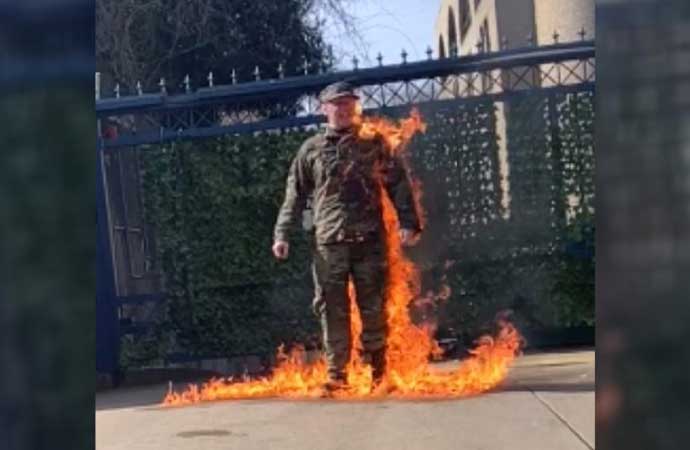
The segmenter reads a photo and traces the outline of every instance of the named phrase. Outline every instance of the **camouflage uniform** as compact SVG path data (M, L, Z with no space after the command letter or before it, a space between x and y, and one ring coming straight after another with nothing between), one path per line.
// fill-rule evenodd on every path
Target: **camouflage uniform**
M298 220L309 196L313 196L312 204L314 228L313 271L315 290L314 311L320 318L331 379L344 378L344 370L350 354L350 323L348 297L348 278L352 276L362 323L362 345L371 358L382 364L386 322L383 299L386 265L382 215L380 197L385 189L393 202L402 228L420 231L420 226L406 169L401 158L389 156L381 137L365 141L358 137L356 128L338 132L327 128L325 132L308 139L299 150L291 165L287 179L285 197L275 226L274 239L288 242L289 232Z

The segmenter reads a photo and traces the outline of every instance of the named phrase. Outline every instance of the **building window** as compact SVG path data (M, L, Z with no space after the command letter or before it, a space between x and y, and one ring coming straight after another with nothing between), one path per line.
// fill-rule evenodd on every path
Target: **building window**
M458 56L458 39L456 30L456 26L455 15L452 7L449 7L448 16L448 48L449 56L453 57Z
M460 35L461 41L464 41L466 35L471 23L471 16L469 0L459 0Z
M484 53L491 52L491 44L488 24L488 20L485 20L482 25L480 29L481 48ZM484 92L489 92L493 87L493 80L490 72L482 74L482 84Z
M488 24L488 20L485 20L481 28L480 35L482 42L482 47L484 52L490 52L491 50L491 44Z

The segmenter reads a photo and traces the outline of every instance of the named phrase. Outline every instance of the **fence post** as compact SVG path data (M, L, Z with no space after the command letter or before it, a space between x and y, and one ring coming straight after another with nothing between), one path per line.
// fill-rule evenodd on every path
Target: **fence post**
M119 380L119 362L120 336L118 312L109 229L106 204L106 193L104 180L103 139L100 135L98 138L99 144L96 149L97 154L96 179L97 242L96 295L96 373L111 376L111 384L116 385Z

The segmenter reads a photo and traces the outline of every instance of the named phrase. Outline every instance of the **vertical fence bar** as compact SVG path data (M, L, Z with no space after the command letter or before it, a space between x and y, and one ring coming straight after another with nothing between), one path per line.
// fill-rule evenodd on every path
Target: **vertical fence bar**
M97 373L110 376L113 384L118 383L119 363L120 337L117 300L116 299L115 284L107 207L104 170L105 170L103 155L104 150L101 119L97 123L96 195L97 231L97 265L96 272L97 280L96 303L96 369ZM101 75L98 71L95 75L95 100L101 100Z
M109 375L114 385L118 383L120 340L119 320L117 312L118 308L115 291L115 276L113 268L112 251L109 230L109 223L107 211L103 151L103 138L99 136L96 151L97 155L96 176L97 248L97 263L96 274L97 278L96 305L96 367L97 373Z

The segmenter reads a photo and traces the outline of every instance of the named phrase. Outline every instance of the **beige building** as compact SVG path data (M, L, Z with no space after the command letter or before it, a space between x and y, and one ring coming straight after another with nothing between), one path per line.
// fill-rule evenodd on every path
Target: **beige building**
M496 51L504 47L513 48L527 46L530 35L536 45L546 45L554 43L554 32L558 32L558 43L581 40L581 30L584 30L586 39L592 39L594 35L594 0L441 0L434 31L437 55L449 56L455 52L460 56L477 53L479 44L482 51Z
M594 0L441 0L434 30L436 53L439 57L463 56L483 52L494 52L506 49L526 47L530 45L541 46L595 38ZM510 214L510 189L509 176L507 126L510 116L507 106L501 101L496 103L496 130L499 146L498 152L499 174L502 193L501 202L507 218ZM516 84L511 74L493 74L494 78L501 76L507 85L520 88L523 83ZM496 92L500 89L493 84L489 78L482 78L483 88L488 92ZM570 68L579 75L585 69L581 66ZM462 89L466 81L460 76L456 81ZM546 78L540 85L545 86L555 83Z

